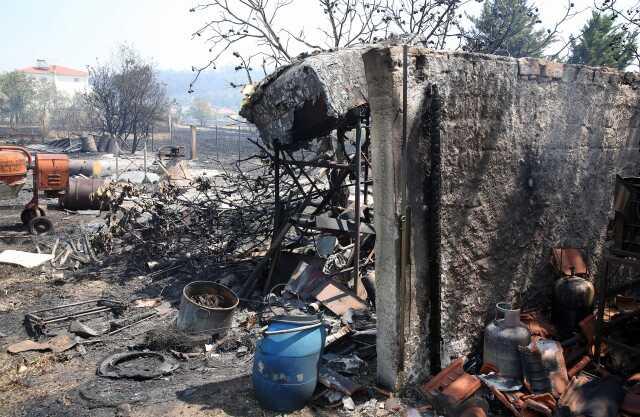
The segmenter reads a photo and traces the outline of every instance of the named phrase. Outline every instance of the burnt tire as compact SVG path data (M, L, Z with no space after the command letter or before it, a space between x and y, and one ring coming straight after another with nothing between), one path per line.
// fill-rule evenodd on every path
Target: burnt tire
M30 233L36 235L40 235L48 233L54 230L53 224L49 218L43 216L39 216L34 218L29 221L28 227Z
M29 224L34 218L39 217L44 217L46 214L45 210L39 207L35 208L25 208L21 213L21 220L24 225L29 225Z

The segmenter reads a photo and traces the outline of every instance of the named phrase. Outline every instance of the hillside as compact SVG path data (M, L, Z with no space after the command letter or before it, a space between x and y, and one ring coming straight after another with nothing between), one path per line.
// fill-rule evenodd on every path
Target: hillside
M242 74L237 72L231 67L225 67L214 70L203 71L193 87L194 93L188 93L189 85L193 80L196 73L190 71L168 70L159 70L159 76L162 82L166 83L168 95L184 106L188 106L195 97L201 98L208 101L218 108L225 107L238 111L242 98L240 89L231 87L231 83L241 84L246 81Z

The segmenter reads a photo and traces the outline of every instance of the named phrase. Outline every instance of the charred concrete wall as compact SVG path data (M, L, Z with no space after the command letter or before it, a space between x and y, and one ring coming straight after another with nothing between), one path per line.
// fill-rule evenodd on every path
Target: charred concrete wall
M438 360L445 365L453 358L470 353L481 340L482 330L492 317L495 303L502 300L519 301L527 305L549 302L553 285L548 263L550 248L560 245L584 247L590 255L591 266L596 272L611 209L614 174L634 174L639 170L640 110L637 75L590 67L565 65L529 59L517 59L460 53L445 53L416 48L408 50L408 197L411 210L411 292L404 292L399 271L400 176L402 117L402 47L373 48L363 55L372 119L372 142L377 239L378 377L387 386L398 386L405 379L422 378ZM409 318L402 322L402 305L410 305Z
M408 49L407 165L409 212L401 211L403 78L402 46L355 49L315 55L282 69L261 82L241 113L257 125L265 141L298 146L310 137L319 136L342 124L351 110L368 102L371 108L376 240L376 300L378 323L378 375L381 383L396 388L406 380L420 379L441 364L477 349L485 325L491 320L495 303L504 299L530 305L549 302L553 284L548 265L550 248L560 245L584 247L589 255L592 270L597 273L609 216L615 174L629 175L639 172L640 111L638 74L540 61L460 53L446 53L417 48ZM410 280L406 283L400 273L400 230L404 224L410 231ZM409 213L409 222L400 221Z

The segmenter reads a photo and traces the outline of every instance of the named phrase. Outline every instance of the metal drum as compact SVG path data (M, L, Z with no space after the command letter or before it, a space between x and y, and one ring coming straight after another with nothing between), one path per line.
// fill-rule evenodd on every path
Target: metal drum
M254 359L252 380L257 399L263 408L279 412L290 412L303 408L311 398L317 385L319 361L326 336L324 324L317 316L282 316L274 319L270 324L262 339L258 342Z
M513 309L510 303L503 302L496 304L496 318L485 328L484 339L483 360L485 364L490 364L495 366L501 376L521 380L522 378L522 365L519 351L519 347L526 346L530 343L531 336L528 330L520 321L520 309ZM500 314L502 318L498 317Z
M63 208L71 210L83 210L100 209L102 204L100 197L100 190L105 185L106 181L102 179L90 178L69 178L64 194L59 197L59 205Z

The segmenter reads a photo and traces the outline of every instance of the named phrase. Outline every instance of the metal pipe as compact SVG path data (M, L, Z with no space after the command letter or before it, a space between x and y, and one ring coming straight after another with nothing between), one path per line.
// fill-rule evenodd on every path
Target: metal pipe
M368 195L369 173L369 164L367 159L365 155L364 176L364 205L367 206L368 204ZM367 123L365 127L365 153L369 149L370 139L370 135L369 116L367 116Z
M75 318L91 315L97 314L113 310L109 307L104 307L99 309L94 309L87 311L58 317L53 319L41 320L40 323L34 323L37 324L41 324L46 325L69 320Z
M356 125L355 158L354 159L355 181L355 232L354 261L355 270L354 273L354 289L357 296L360 284L360 249L361 239L360 226L361 222L360 207L360 188L361 166L361 150L362 132L360 118Z
M36 314L59 309L78 306L81 305L92 303L97 303L105 300L106 299L99 298L97 299L93 299L85 301L66 304L55 307L44 309L38 310L30 313L27 315L33 316Z
M325 161L304 161L288 160L287 163L301 167L313 167L324 168L343 169L347 169L352 168L350 164Z

